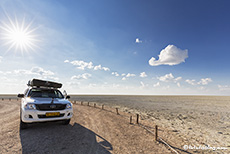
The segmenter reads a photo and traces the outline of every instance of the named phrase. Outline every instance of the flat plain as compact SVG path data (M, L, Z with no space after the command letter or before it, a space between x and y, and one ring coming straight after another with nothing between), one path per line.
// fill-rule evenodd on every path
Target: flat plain
M5 100L0 99L0 120L1 124L0 135L0 153L93 153L172 153L174 152L162 143L154 141L154 136L135 122L136 114L140 114L140 124L145 126L154 132L155 125L159 126L159 136L167 142L172 147L180 153L229 153L230 143L230 97L210 96L87 96L73 95L70 100L77 103L73 105L74 111L74 115L71 121L70 125L65 126L58 122L52 123L33 124L28 129L22 130L19 129L19 114L20 100L17 101L15 96L1 96ZM224 147L228 150L206 150L196 149L184 150L183 145L214 147ZM133 116L133 124L129 124L129 116ZM116 115L115 108L118 108L120 115ZM103 103L105 110L101 109ZM80 105L81 100L84 105ZM92 107L96 104L97 108ZM90 106L87 105L89 101Z

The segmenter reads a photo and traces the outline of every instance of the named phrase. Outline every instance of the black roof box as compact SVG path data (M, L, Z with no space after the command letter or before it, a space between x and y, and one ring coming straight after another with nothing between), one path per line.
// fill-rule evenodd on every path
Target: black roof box
M33 86L40 87L44 87L57 88L61 88L62 86L62 84L60 83L49 81L42 80L38 79L33 79L29 81L27 85L33 87Z

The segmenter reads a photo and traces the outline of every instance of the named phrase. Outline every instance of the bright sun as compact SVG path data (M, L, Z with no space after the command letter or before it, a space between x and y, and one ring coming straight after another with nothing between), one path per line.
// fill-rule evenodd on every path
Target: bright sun
M35 28L31 29L31 26L32 22L26 25L25 22L25 18L23 19L21 23L20 24L16 18L15 17L15 22L8 16L7 15L9 23L1 22L0 28L2 31L1 36L2 34L1 39L6 41L5 45L9 46L7 52L12 49L14 48L15 51L20 51L23 53L24 51L28 52L35 49L36 46L37 48L36 42L38 42L37 38L36 40L36 35L33 34L33 32L38 28Z

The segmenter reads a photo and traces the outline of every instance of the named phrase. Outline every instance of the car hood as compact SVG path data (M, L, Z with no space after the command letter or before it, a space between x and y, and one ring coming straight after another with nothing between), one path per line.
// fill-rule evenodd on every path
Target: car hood
M24 99L26 100L25 101L28 103L43 104L50 104L52 102L52 98L32 98L28 97ZM54 104L65 104L70 103L68 100L59 98L54 98L53 101Z

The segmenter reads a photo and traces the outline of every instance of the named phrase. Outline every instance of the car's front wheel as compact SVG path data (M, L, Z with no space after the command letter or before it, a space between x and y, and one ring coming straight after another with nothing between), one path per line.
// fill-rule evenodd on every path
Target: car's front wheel
M28 126L28 124L23 122L21 116L22 116L21 109L20 112L20 129L26 129Z
M26 129L28 126L28 124L23 122L20 118L20 129Z
M68 125L70 123L70 119L66 120L64 120L63 123L64 125Z

